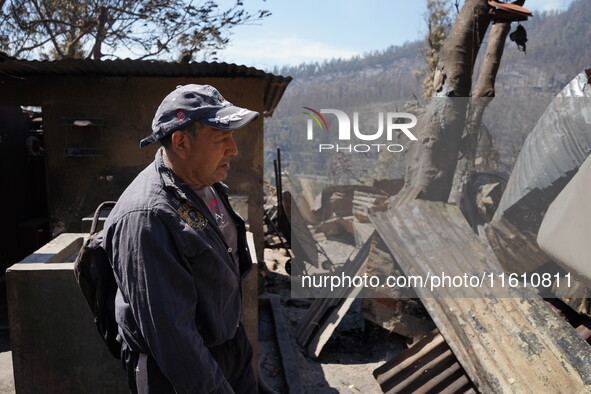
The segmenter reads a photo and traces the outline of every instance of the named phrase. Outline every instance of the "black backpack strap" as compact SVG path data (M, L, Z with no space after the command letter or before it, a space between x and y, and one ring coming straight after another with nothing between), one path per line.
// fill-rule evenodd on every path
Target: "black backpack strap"
M118 328L115 316L115 299L117 291L117 286L113 271L106 253L102 247L103 231L97 231L99 219L103 211L110 209L115 205L115 201L107 201L99 205L94 214L89 235L76 258L74 265L74 273L78 284L86 301L90 308L94 317L94 321L99 333L107 345L109 350L114 357L120 359L121 345L118 339Z
M96 233L96 228L97 228L100 215L103 210L111 209L115 206L116 202L114 201L105 201L98 206L94 214L93 219L90 230L91 235Z

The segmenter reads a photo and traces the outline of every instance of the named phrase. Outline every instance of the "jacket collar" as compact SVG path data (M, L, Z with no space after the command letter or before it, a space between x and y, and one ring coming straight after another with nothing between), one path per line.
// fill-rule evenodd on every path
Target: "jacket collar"
M177 176L171 168L164 162L163 152L164 148L162 146L156 153L154 164L163 184L164 188L170 190L178 198L182 200L189 200L186 193L183 188L189 189L189 185ZM228 186L222 182L216 182L213 186L217 192L226 195L228 190Z

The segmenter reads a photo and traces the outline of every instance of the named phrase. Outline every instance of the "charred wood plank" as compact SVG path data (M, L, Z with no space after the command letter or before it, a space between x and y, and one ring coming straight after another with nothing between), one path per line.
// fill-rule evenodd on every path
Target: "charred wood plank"
M269 300L273 317L275 329L275 334L281 357L284 375L288 388L288 394L302 394L305 392L299 375L296 356L293 349L289 335L287 326L280 302L279 297L270 297Z

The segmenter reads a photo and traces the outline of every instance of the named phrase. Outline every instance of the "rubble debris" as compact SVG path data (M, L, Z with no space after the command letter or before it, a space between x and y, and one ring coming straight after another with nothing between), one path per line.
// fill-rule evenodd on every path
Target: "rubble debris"
M369 223L369 219L367 213L369 209L380 210L385 210L387 207L386 200L389 196L382 194L370 193L356 190L354 191L352 203L353 205L352 212L354 216L359 222L364 223Z
M397 195L401 191L405 184L404 179L384 179L380 180L373 180L373 187L380 190L384 194L390 196Z
M491 247L504 270L508 272L520 274L528 272L532 272L546 264L550 259L538 246L534 235L528 232L522 232L513 224L504 218L490 222L484 227L484 231Z
M360 287L345 287L332 290L327 287L322 289L322 293L314 300L302 322L297 333L297 343L306 349L309 356L315 358L319 356L323 348L359 293L363 289ZM343 273L351 277L356 275L360 275L364 272L371 243L373 237L370 237L363 247L359 250L353 260L348 259L343 265L338 267L334 274Z
M320 243L326 241L326 235L322 232L314 232L313 235L314 240L318 243Z
M384 393L392 394L399 393L477 393L477 390L439 332L434 332L427 335L408 349L388 361L373 372L375 377Z
M507 180L503 176L493 173L479 172L481 173L475 173L471 176L467 187L465 199L463 200L464 204L461 208L463 213L473 229L479 226L491 221L493 217L506 186ZM496 187L486 186L491 184L499 184Z
M315 203L315 200L310 180L300 177L299 182L301 186L301 198L298 199L297 202L302 214L307 223L315 225L319 223L319 219L313 211L313 207Z
M591 317L584 313L575 311L571 306L560 299L554 298L546 298L545 300L550 307L574 328L576 331L586 342L591 344Z
M582 323L576 328L576 332L588 343L591 343L591 318L589 318Z
M364 244L371 234L375 231L375 227L370 223L361 223L358 221L354 220L352 224L353 228L354 235L355 241L355 246L360 247Z
M483 392L588 392L591 388L591 347L535 293L525 288L495 288L487 281L483 281L477 293L461 292L456 288L422 286L414 288L439 330L474 384ZM484 274L500 275L502 271L495 257L472 231L458 208L445 203L416 200L408 201L385 212L372 212L370 219L405 274L425 277L444 272L449 276L462 277L466 274L477 276Z
M413 290L408 290L384 287L366 288L362 302L362 311L364 318L387 330L411 339L422 337L433 330L435 326L429 315ZM367 274L380 278L380 281L385 282L387 276L399 276L404 274L400 267L387 250L385 243L377 233L373 238L369 254L366 270Z
M322 189L321 206L319 210L314 212L318 215L320 215L322 221L326 221L332 217L344 217L353 215L353 196L355 191L359 191L369 193L382 194L383 192L375 187L359 185L340 185L336 186L332 186Z
M497 182L497 183L482 185L478 190L477 198L477 202L476 202L479 214L487 221L491 220L496 209L503 192L501 184Z
M306 222L301 214L297 204L292 200L290 191L283 192L283 212L280 214L278 228L287 238L294 256L293 260L301 270L306 262L318 268L318 249L316 241L307 226Z
M388 331L408 338L413 341L423 337L427 333L433 330L435 326L433 322L418 299L404 298L362 298L361 305L362 316L366 319Z
M324 233L326 237L350 236L354 236L353 223L353 215L348 217L341 217L333 218L323 222L316 227L316 232L320 232Z
M288 332L287 324L285 320L279 298L276 296L269 298L274 324L274 330L281 358L282 369L288 389L287 392L291 394L303 394L304 391L298 370L296 357L291 342Z

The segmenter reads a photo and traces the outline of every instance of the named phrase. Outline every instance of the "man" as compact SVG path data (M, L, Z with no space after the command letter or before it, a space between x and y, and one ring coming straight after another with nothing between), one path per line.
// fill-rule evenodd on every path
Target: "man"
M231 159L238 153L232 132L255 120L259 113L231 105L212 85L192 85L180 86L165 98L156 112L152 125L153 133L140 142L141 148L158 140L163 145L156 154L155 161L142 171L121 196L106 222L103 246L112 263L119 289L116 298L116 317L122 342L122 362L127 372L131 391L142 393L256 393L256 385L251 366L252 351L240 321L242 306L240 282L251 267L244 222L229 205L225 185L220 182L227 177Z

